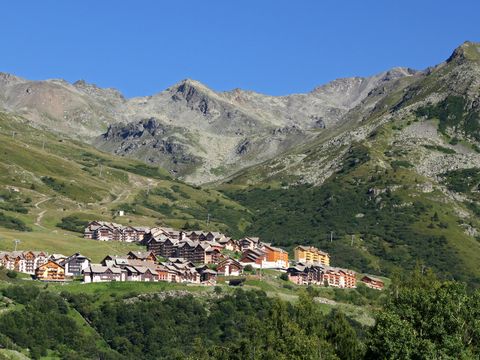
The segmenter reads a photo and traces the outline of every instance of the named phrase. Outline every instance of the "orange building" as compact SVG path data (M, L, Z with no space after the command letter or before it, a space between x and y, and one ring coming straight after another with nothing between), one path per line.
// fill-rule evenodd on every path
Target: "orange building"
M263 267L286 268L288 267L288 254L285 250L266 244L263 246L263 250L266 254L266 263Z
M323 280L324 284L328 284L328 286L343 288L356 288L356 274L354 271L346 269L329 267L324 268Z
M319 264L323 265L330 266L330 258L329 254L318 249L312 246L297 246L294 250L294 255L296 263L306 263Z
M38 267L35 272L36 278L43 281L65 281L65 268L61 265L51 260L48 261L48 262Z

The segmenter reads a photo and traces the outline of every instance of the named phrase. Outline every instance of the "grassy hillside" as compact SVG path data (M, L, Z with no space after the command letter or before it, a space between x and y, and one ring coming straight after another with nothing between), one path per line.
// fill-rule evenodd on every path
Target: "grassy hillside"
M126 224L152 226L159 225L189 228L205 228L225 231L231 234L240 234L249 224L251 215L248 210L214 190L206 190L173 180L165 170L136 161L117 157L98 151L86 144L61 138L54 134L30 127L23 119L0 113L0 214L0 250L12 250L14 239L21 239L19 249L41 249L68 254L78 250L95 259L112 252L124 252L133 246L118 244L103 244L82 239L80 233L69 231L81 229L85 222L95 219L108 220ZM65 226L63 230L58 225L66 218L77 227ZM119 209L125 210L126 216L117 218L116 214Z
M469 226L479 227L478 221L469 207L476 206L471 203L464 204L447 197L442 186L429 188L430 180L416 172L413 164L409 162L414 156L390 141L396 130L389 124L368 141L352 146L343 158L341 169L321 186L302 185L288 186L269 185L262 188L252 186L245 189L227 188L224 193L254 211L255 217L247 232L258 235L265 239L290 248L299 243L315 245L331 253L333 263L341 266L352 267L358 270L390 275L396 268L412 269L418 261L434 269L437 273L480 285L480 271L477 266L480 261L480 243L477 238L465 232ZM452 185L454 172L447 177Z
M465 42L448 61L410 80L397 91L384 98L366 114L352 110L342 128L336 133L326 134L294 151L238 174L221 187L225 194L249 208L255 215L246 233L256 234L277 244L291 247L297 243L317 245L331 253L335 264L382 274L391 274L395 268L410 269L419 261L445 277L465 280L476 286L480 286L480 224L479 220L480 149L478 121L480 112L478 104L480 69L478 45Z
M349 147L339 163L339 169L319 187L306 184L289 185L284 177L281 183L275 176L268 185L258 186L243 184L244 176L223 186L225 194L251 209L255 216L246 233L257 235L276 244L291 248L299 243L315 245L331 253L333 263L341 266L352 267L358 270L388 275L397 268L412 269L418 261L446 277L464 280L480 286L480 243L474 229L480 228L478 218L478 169L457 170L444 173L438 183L416 171L428 154L434 152L434 156L456 157L455 146L428 145L422 148L416 144L410 145L396 140L402 133L418 123L419 119L411 117L378 127L368 138ZM456 196L452 191L462 193L463 199Z

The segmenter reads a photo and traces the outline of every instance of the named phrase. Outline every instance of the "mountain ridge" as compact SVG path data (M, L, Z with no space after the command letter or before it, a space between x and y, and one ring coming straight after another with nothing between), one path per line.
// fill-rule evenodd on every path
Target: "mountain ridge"
M365 78L343 78L316 88L305 94L295 94L283 96L271 96L239 89L217 92L195 80L185 79L154 95L127 99L118 90L98 87L80 80L71 84L63 80L54 79L36 82L5 74L0 85L0 105L8 111L18 114L30 120L32 125L92 143L101 149L166 167L174 175L193 183L212 182L243 168L279 155L285 151L314 137L313 131L320 131L334 126L348 110L369 95L368 93L381 84L395 81L402 76L410 76L415 73L407 69L398 68ZM188 165L178 165L178 158L162 151L158 152L148 141L143 145L127 139L119 143L109 141L109 127L133 126L149 119L154 119L171 130L166 139L156 139L155 143L171 143L181 151L180 158L197 159ZM339 94L346 95L339 100Z

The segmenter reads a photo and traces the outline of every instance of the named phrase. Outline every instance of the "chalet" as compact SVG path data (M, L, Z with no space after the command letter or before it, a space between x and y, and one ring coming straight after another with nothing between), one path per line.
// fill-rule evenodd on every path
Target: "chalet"
M175 269L170 266L164 265L158 265L156 271L157 269L158 279L160 281L172 282L176 282L178 281L180 277L180 273Z
M102 282L121 281L125 281L126 277L125 272L121 268L104 266L99 264L92 264L84 270L84 283Z
M384 287L384 282L381 280L377 278L366 275L360 280L367 286L373 289L382 290Z
M34 275L37 267L47 262L48 254L42 251L15 251L11 252L0 252L0 265L10 270L14 270L18 272Z
M286 269L288 266L288 254L285 250L272 246L268 244L264 244L261 248L253 249L248 249L242 253L240 261L243 265L249 264L254 267L261 268L273 268Z
M86 283L107 281L147 281L151 282L158 281L177 282L200 283L200 274L196 269L193 263L187 259L179 258L170 258L166 261L159 264L149 260L151 253L145 253L131 252L126 256L115 256L109 255L104 258L100 264L91 264L88 268L84 270L84 280Z
M174 269L178 273L178 277L177 282L185 282L200 283L200 277L198 272L193 263L187 259L181 258L169 258L167 262L162 263L162 265L167 265L170 269Z
M142 281L151 282L158 281L158 275L157 271L155 267L139 266L126 266L125 269L126 277L126 281Z
M264 244L262 249L266 254L266 261L262 264L263 268L277 268L286 269L288 266L288 253L284 250L280 248L271 246L270 244Z
M294 250L294 258L296 262L305 263L310 263L323 265L330 266L330 258L329 254L318 249L312 246L297 246Z
M290 281L298 285L312 285L329 286L341 288L356 288L356 275L354 271L346 269L329 267L309 262L307 263L298 263L294 266L288 268L287 272L289 281Z
M47 254L41 251L25 251L27 252L23 252L23 257L25 261L25 267L24 272L30 274L35 274L35 272L36 268L43 264L47 263Z
M17 255L12 252L4 252L0 253L0 265L9 270L15 270L16 258Z
M163 237L165 238L169 238L173 240L179 240L183 237L183 233L182 231L178 231L171 228L161 227L156 227L154 228L148 229L144 235L144 239L142 243L147 244L150 239L155 238L159 238Z
M13 263L14 265L13 270L17 271L18 272L26 273L26 261L24 256L22 252L13 252L12 255Z
M240 251L252 250L260 247L261 243L260 244L260 239L257 237L246 237L238 241L238 246L239 244Z
M84 231L84 238L93 239L101 241L112 241L135 242L140 242L144 240L144 238L148 231L148 229L143 227L139 227L125 226L118 224L109 222L97 221L91 221L86 227Z
M211 269L207 268L203 268L196 270L199 272L200 276L200 282L213 285L216 284L217 278L217 272Z
M93 221L89 223L88 223L85 229L84 230L84 238L91 239L95 239L97 229L103 225L99 222L97 221Z
M356 274L354 271L346 269L330 267L326 267L323 276L323 280L324 284L329 286L343 288L356 288Z
M36 279L43 281L65 281L65 268L61 265L49 259L45 264L40 265L35 271L35 275Z
M228 237L223 237L217 240L217 242L223 246L226 250L233 251L235 252L240 251L240 247L238 246L237 242L232 239Z
M125 266L129 265L130 262L127 256L112 255L108 255L99 263L104 266L108 266L112 264L119 265L117 266L125 265Z
M217 271L218 275L229 276L239 276L243 271L243 267L241 263L236 260L229 257L220 261L217 265Z
M242 254L240 259L240 263L243 265L250 265L256 268L260 268L263 267L263 264L266 260L266 254L263 250L259 249L246 249Z
M127 255L127 259L139 260L147 262L155 263L157 261L157 257L153 251L143 251L145 252L139 251L130 251Z
M141 240L138 232L136 228L129 226L125 226L121 231L121 240L124 242L138 242ZM143 240L143 235L142 238Z
M323 285L323 279L324 267L317 265L297 263L295 266L288 268L287 272L289 281L290 281L298 285Z
M107 225L102 225L96 229L94 233L95 234L93 239L101 241L113 241L115 236L119 237L119 231L115 227ZM113 234L115 230L116 234Z
M181 261L179 258L176 262L165 262L160 264L167 267L170 270L176 272L175 282L196 283L200 283L200 275L193 264L186 260Z
M79 253L76 253L59 262L65 267L65 276L77 276L81 275L84 270L90 265L90 259L84 256Z
M162 236L158 238L156 237L151 238L147 245L147 250L153 252L156 256L160 256L166 258L176 256L179 240L168 238L170 237Z

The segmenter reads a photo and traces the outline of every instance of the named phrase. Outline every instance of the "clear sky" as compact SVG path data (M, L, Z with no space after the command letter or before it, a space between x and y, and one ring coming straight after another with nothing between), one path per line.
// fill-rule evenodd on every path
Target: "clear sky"
M342 1L302 0L194 0L170 1L82 0L76 1L60 0L2 1L0 27L0 70L31 79L62 78L72 82L81 79L106 87L116 87L128 97L154 94L185 78L196 79L216 90L229 90L237 87L274 95L308 91L319 85L339 77L371 75L395 66L404 66L421 69L445 60L454 48L466 40L480 41L480 0L377 1L363 0Z

